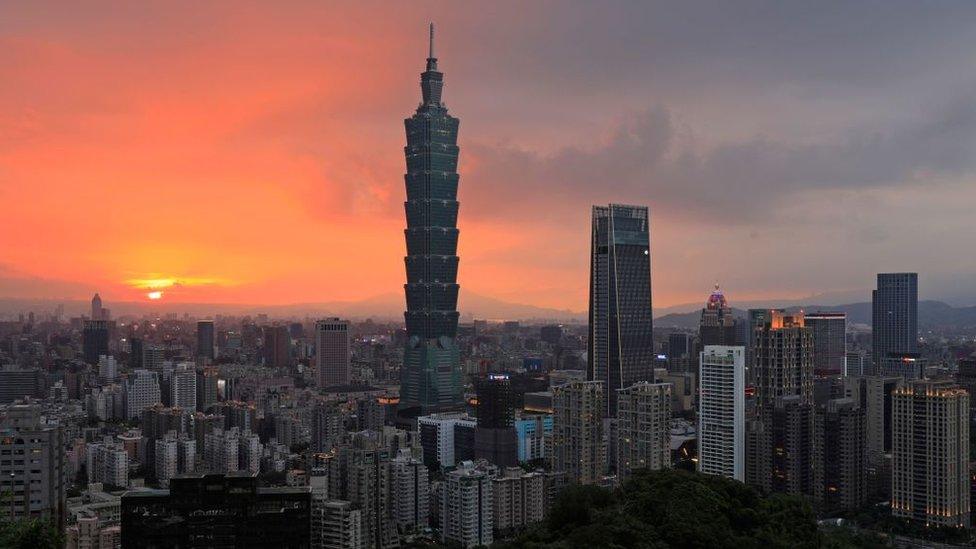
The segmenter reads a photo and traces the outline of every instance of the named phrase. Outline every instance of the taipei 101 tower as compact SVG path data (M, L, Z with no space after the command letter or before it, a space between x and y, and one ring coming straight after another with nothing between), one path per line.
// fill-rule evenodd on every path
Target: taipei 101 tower
M407 252L405 259L407 281L405 285L406 303L405 319L408 341L405 348L401 375L400 410L419 409L423 413L452 409L462 405L462 385L458 350L455 340L459 315L457 308L458 291L457 276L459 259L457 255L458 234L457 219L459 204L457 200L459 150L457 143L459 120L449 115L442 101L443 73L439 72L434 51L434 26L430 25L430 47L425 70L421 75L422 102L412 116L405 120L406 196L405 208L407 225L405 232Z

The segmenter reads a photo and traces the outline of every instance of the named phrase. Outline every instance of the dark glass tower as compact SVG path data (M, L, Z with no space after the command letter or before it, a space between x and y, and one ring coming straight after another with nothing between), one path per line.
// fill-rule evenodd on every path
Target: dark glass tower
M649 248L649 216L647 207L610 204L609 206L594 206L592 216L592 244L589 312L588 380L604 382L606 398L605 416L616 416L617 390L641 381L652 381L655 355L652 336L651 278Z
M878 273L877 278L877 289L872 293L873 309L873 321L872 330L874 367L878 369L887 358L899 359L905 356L917 356L918 350L917 337L918 278L917 273Z
M462 405L462 389L458 350L455 341L458 321L457 302L459 287L457 283L458 258L457 253L458 230L456 226L458 210L457 192L459 177L457 170L459 151L457 140L459 120L449 115L441 100L444 74L438 71L433 49L433 24L430 28L430 50L421 79L422 101L413 116L405 120L407 144L405 150L407 172L405 178L407 200L405 206L407 225L405 232L407 251L405 262L407 276L405 321L408 338L401 375L401 408L420 408L424 411L441 410Z

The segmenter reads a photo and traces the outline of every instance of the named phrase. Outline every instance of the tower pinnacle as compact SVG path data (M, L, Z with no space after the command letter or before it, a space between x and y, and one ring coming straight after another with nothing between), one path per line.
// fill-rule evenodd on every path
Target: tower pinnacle
M434 57L434 26L433 22L430 22L429 27L429 53L428 58L432 59L436 57Z

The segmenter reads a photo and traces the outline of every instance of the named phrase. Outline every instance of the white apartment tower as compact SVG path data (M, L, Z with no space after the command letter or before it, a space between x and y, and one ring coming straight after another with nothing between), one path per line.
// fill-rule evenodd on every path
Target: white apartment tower
M745 348L741 346L715 346L709 345L700 353L699 368L700 389L698 423L698 471L709 474L722 476L745 482Z

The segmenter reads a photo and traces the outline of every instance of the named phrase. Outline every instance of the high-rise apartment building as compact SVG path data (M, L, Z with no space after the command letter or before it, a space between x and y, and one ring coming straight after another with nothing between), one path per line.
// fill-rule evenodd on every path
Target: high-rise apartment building
M88 482L93 483L101 483L105 485L123 489L128 487L129 471L129 457L124 447L107 437L103 442L89 444L86 449L86 468L88 475Z
M761 319L756 316L753 330L752 367L755 375L757 404L760 408L771 406L777 397L798 395L803 404L813 404L813 381L814 377L813 338L812 330L805 326L803 313L790 314L773 310Z
M462 413L456 412L442 412L419 417L418 422L419 437L423 453L423 460L426 466L432 468L442 468L453 467L458 462L466 458L456 456L457 445L456 436L459 427L465 428L473 433L476 427L476 420Z
M13 404L0 407L0 467L0 488L5 494L2 511L5 517L16 519L31 518L45 518L53 521L59 530L64 528L66 514L65 502L68 477L65 449L65 439L64 428L57 423L44 418L39 406L28 404ZM16 459L18 455L25 459Z
M618 406L616 426L617 435L616 440L617 457L615 465L618 478L625 481L635 471L641 469L657 470L671 467L670 428L672 396L673 386L669 383L659 383L639 382L631 386L618 390Z
M215 325L213 320L201 320L197 322L197 344L196 355L205 365L208 360L211 361L215 359Z
M239 471L240 461L240 432L236 427L228 430L216 429L205 435L205 442L204 449L205 462L209 472L223 474Z
M492 471L470 462L463 462L455 469L447 473L443 482L440 506L441 539L445 543L453 543L465 548L491 545L493 541L493 494Z
M125 381L124 388L126 419L132 419L140 416L141 412L145 409L161 403L161 393L158 372L146 370L135 370L129 374Z
M605 407L605 391L603 381L572 381L563 385L552 388L553 402L553 424L551 466L553 471L564 473L570 481L582 484L598 484L605 475L607 455L604 441L602 420Z
M401 449L396 457L392 461L392 490L391 488L393 518L400 529L404 531L421 530L427 526L430 512L430 488L427 468L422 461L413 457L408 449Z
M828 509L858 509L866 502L867 491L866 413L853 398L830 399L825 405L817 408L815 417L814 456L814 497Z
M192 411L196 409L197 390L196 385L197 378L195 368L193 363L180 363L171 374L169 382L169 400L170 406Z
M932 526L970 527L971 489L969 471L969 394L951 382L923 380L911 382L894 390L892 397L892 464L891 507L893 516L910 519Z
M327 484L328 477L311 477L311 537L312 547L319 549L336 549L359 548L364 547L362 535L362 511L354 506L350 501L330 499Z
M341 499L349 501L362 510L363 538L366 547L381 549L398 546L396 526L391 509L392 474L389 452L368 439L354 440L352 446L342 448L339 454L344 485L338 495Z
M740 346L709 346L704 347L699 359L700 394L698 416L698 458L697 469L701 472L745 481L745 348Z
M603 417L613 417L616 413L617 390L641 381L653 381L655 353L653 344L650 257L649 216L647 207L610 204L609 206L593 206L589 300L589 324L587 380L604 382L606 393Z
M349 325L347 321L336 318L331 318L315 322L317 382L319 387L326 387L342 385L348 385L350 381L350 346Z
M547 510L545 476L541 471L527 472L519 467L510 467L503 470L492 479L493 525L497 537L510 536L522 529L541 522L544 518Z
M457 193L459 177L457 170L459 151L457 140L459 120L451 116L442 101L443 73L439 72L433 46L433 26L430 27L430 48L425 71L421 76L422 101L414 115L405 120L406 138L406 238L407 255L405 259L407 279L405 286L406 304L405 318L407 338L401 374L401 407L435 411L458 407L462 402L462 382L456 338L458 321L457 302L459 287L457 280L458 261L457 246L459 233L457 227L458 206Z
M846 313L838 312L819 312L804 315L804 324L812 329L813 335L813 341L814 375L818 377L841 376L845 371L846 347Z
M218 401L218 389L219 369L211 367L204 367L196 370L196 409L201 412L205 412Z
M872 323L872 355L874 367L878 368L887 360L898 360L903 357L917 357L918 349L918 328L917 324L918 306L918 273L878 273L877 278L877 288L872 295L873 306Z

